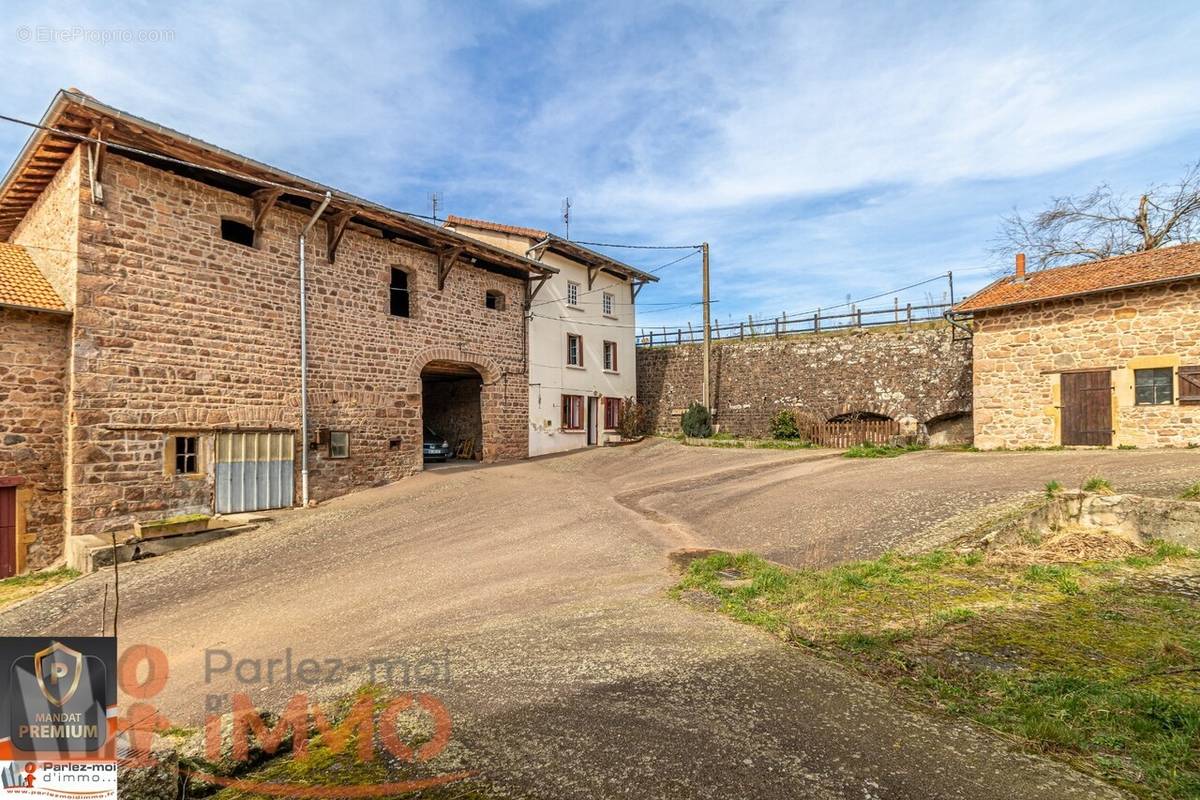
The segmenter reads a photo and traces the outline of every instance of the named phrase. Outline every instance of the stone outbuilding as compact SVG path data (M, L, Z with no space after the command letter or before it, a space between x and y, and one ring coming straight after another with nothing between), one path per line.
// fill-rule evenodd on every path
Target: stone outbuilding
M467 456L495 461L528 455L528 366L524 319L531 283L555 272L553 267L241 156L67 90L59 93L0 185L0 448L0 562L7 573L52 564L73 537L101 535L176 516L285 507L316 500L398 479L422 469L426 419L433 414L463 435L454 445ZM304 242L306 290L301 294L301 234Z
M998 280L955 307L959 318L970 317L974 343L973 377L975 445L982 448L1015 448L1035 446L1155 447L1200 445L1200 244L1189 244L1127 255L1095 262L1026 273L1023 256L1018 256L1016 273Z

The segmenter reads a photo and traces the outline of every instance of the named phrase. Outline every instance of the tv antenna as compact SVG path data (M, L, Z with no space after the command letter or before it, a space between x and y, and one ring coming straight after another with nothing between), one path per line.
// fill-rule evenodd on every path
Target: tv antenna
M442 204L442 197L440 192L431 192L429 195L429 200L433 219L437 221L439 210Z
M570 211L572 204L569 197L564 197L562 204L562 219L564 226L564 238L569 239Z

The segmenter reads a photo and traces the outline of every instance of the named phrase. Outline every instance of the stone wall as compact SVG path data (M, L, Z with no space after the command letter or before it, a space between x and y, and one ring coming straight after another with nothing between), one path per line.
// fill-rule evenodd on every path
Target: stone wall
M70 326L69 316L0 308L0 477L20 478L24 481L18 486L18 513L24 516L24 536L31 540L24 552L25 542L18 541L18 560L35 569L48 565L62 553L63 527L63 459L64 389Z
M22 244L69 310L75 305L75 265L78 246L81 181L81 148L76 148L35 202L9 238L12 243Z
M134 519L150 519L212 503L212 478L176 477L163 467L169 434L196 432L210 448L212 432L224 429L299 429L299 383L297 238L307 214L277 206L254 248L222 240L221 217L250 221L251 200L111 154L105 169L105 205L83 204L71 398L77 426L70 465L72 533L93 533L128 527ZM311 495L318 499L400 478L421 468L421 366L433 358L471 363L484 375L484 458L520 457L527 453L527 405L522 312L523 281L456 265L439 293L433 254L353 228L347 231L333 265L325 258L325 225L318 225L309 239L310 426L351 432L351 458L330 460L324 450L311 450ZM414 315L406 319L388 315L388 282L393 265L409 269ZM506 292L506 311L484 311L486 289Z
M1104 368L1112 370L1114 445L1152 447L1200 444L1200 406L1180 406L1177 380L1173 405L1138 406L1134 404L1134 370L1144 368L1200 365L1200 281L1192 281L1124 291L978 314L975 318L975 434L978 447L1056 446L1061 443L1060 376L1063 371Z
M971 412L971 343L964 335L943 324L787 337L715 342L712 349L713 403L716 420L724 430L739 435L763 436L769 432L769 419L781 409L792 409L802 417L823 421L840 414L859 411L923 423L944 420ZM638 349L638 399L646 403L654 429L664 432L678 432L680 412L701 395L703 350L701 344Z

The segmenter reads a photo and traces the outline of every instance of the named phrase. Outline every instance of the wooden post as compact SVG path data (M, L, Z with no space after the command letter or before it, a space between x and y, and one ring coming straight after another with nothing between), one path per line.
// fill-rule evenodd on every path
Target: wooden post
M739 338L744 340L745 336L745 323L739 323Z
M813 320L813 327L814 333L820 333L820 313L819 309L814 313Z
M897 324L899 321L899 309L898 296L894 300L894 320Z
M710 396L710 381L711 335L709 285L709 244L705 241L702 245L703 316L704 334L702 402L705 408L711 411Z
M907 305L907 324L911 329L912 321L912 304L910 301Z

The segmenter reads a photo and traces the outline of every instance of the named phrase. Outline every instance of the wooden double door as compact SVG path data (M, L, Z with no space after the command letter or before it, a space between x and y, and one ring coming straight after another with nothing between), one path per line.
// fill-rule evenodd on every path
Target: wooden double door
M16 488L11 486L0 486L0 578L7 578L16 574L16 519L17 515Z
M1110 446L1112 442L1112 390L1111 370L1061 373L1061 424L1063 445Z

